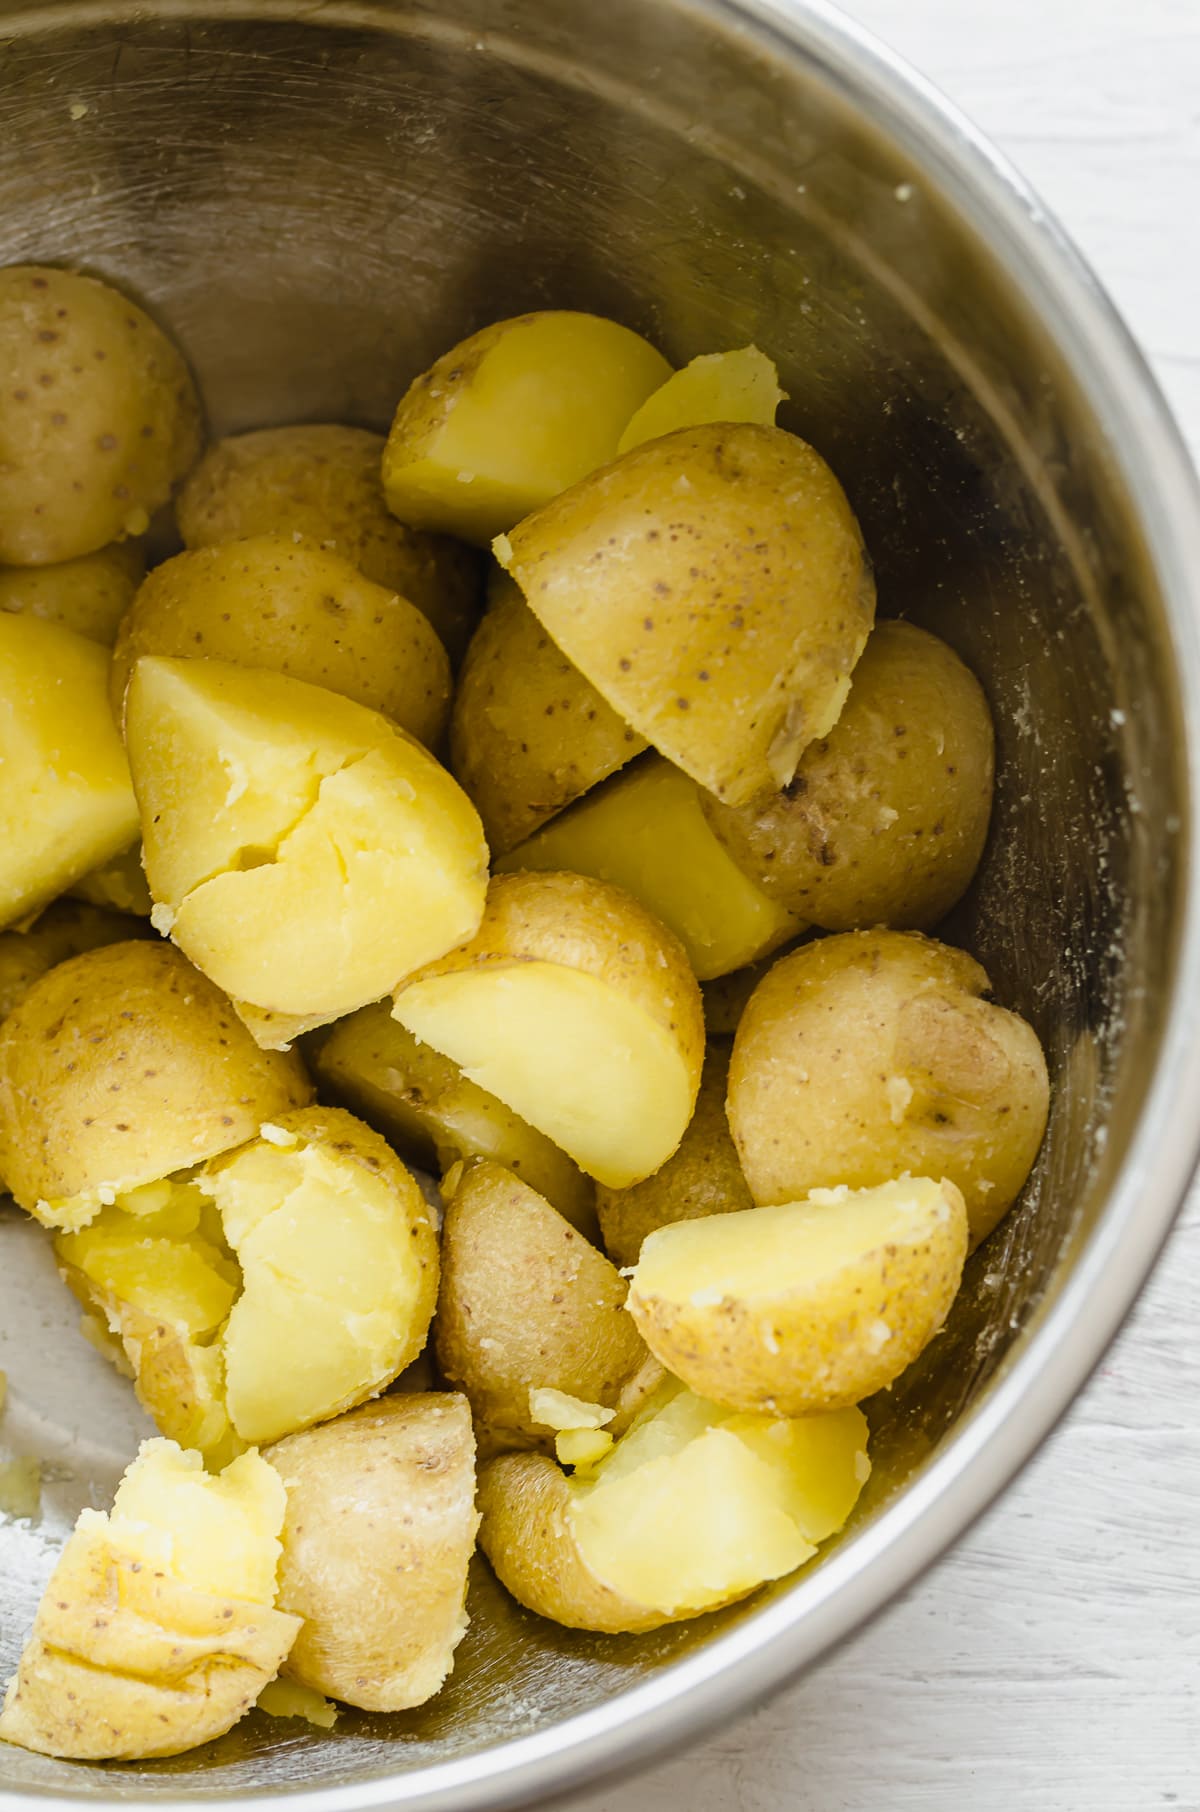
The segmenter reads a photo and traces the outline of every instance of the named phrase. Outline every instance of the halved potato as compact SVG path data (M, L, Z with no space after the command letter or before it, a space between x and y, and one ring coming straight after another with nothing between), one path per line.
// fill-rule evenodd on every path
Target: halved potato
M718 424L682 430L635 448L524 519L493 548L556 643L618 713L664 755L714 794L736 805L791 781L803 749L835 724L874 617L874 585L858 525L837 479L813 448L783 430L751 424Z
M665 381L634 414L622 435L617 450L620 455L647 441L684 428L710 423L749 422L773 426L778 404L787 399L780 388L774 362L752 345L735 350L699 355Z
M278 1013L332 1019L381 997L403 977L473 933L483 912L487 854L478 817L463 791L419 744L374 711L300 680L214 661L147 658L138 661L126 698L126 739L143 821L144 859L159 924L201 969L237 1000Z
M382 714L428 746L443 733L449 713L450 669L447 654L424 614L406 598L368 580L347 560L314 542L289 535L267 534L245 540L183 553L157 567L143 583L122 622L113 652L109 694L119 722L129 677L136 660L148 655L186 659L205 657L284 674L343 695Z
M541 1196L499 1165L485 1161L465 1167L448 1203L442 1237L442 1279L434 1333L439 1366L447 1379L464 1389L488 1446L526 1446L549 1442L562 1426L609 1425L618 1433L661 1381L661 1368L651 1359L625 1308L626 1286L613 1265L566 1222ZM608 1413L599 1417L561 1418L558 1405L538 1402L547 1391Z
M697 979L703 981L743 966L798 934L803 925L742 872L707 825L698 785L655 753L648 755L592 792L505 855L495 865L497 872L524 870L573 871L624 887L680 939Z
M596 1207L605 1249L615 1264L622 1267L636 1264L646 1235L670 1223L752 1208L753 1204L727 1123L725 1101L730 1044L723 1042L708 1045L694 1114L676 1152L651 1177L624 1189L597 1188Z
M108 712L106 690L107 650L66 628L31 615L0 613L0 848L0 929L29 917L90 871L126 849L138 833L138 815L126 758Z
M379 473L385 437L364 429L332 424L305 424L258 430L225 438L210 445L178 494L175 511L185 546L194 549L266 534L301 535L333 550L375 583L410 600L427 617L454 663L459 662L479 613L479 561L476 553L445 537L425 534L409 528L387 512Z
M950 1179L966 1199L972 1248L985 1238L1017 1197L1037 1156L1048 1114L1049 1082L1038 1035L1021 1017L982 998L990 988L985 970L968 954L914 933L883 931L845 934L813 941L776 963L754 992L739 1023L729 1074L728 1118L752 1194L757 1203L795 1203L817 1187L869 1188L905 1174Z
M647 1630L733 1602L812 1558L819 1544L843 1526L869 1474L866 1422L857 1408L789 1422L775 1416L738 1414L701 1400L672 1380L599 1464L569 1479L551 1459L532 1453L502 1455L483 1468L480 1481L481 1545L502 1583L526 1607L566 1626L608 1632Z
M59 1236L55 1248L66 1279L88 1307L100 1311L133 1368L139 1398L163 1431L219 1458L245 1444L276 1439L374 1396L404 1369L424 1344L437 1293L437 1243L419 1187L379 1136L341 1110L313 1108L264 1123L260 1136L188 1177L125 1195L82 1232Z
M129 539L53 565L0 567L0 612L32 615L61 625L105 646L112 646L120 621L145 575L145 558L141 542Z
M578 1230L590 1238L596 1230L594 1185L566 1154L494 1096L467 1079L451 1060L417 1039L392 1016L391 1002L379 1002L339 1021L323 1038L315 1040L305 1055L325 1092L382 1132L404 1159L443 1175L462 1159L487 1158L506 1167L543 1196Z
M127 915L68 900L60 900L48 907L27 931L11 930L0 934L0 1021L7 1017L38 979L58 964L85 951L139 937L143 928Z
M943 641L904 621L878 623L857 666L843 713L828 734L805 750L794 778L784 790L735 809L709 797L704 803L709 822L739 867L778 904L832 932L881 925L924 930L948 913L970 883L983 851L991 809L994 767L992 722L986 698L977 680Z
M492 880L482 923L475 938L402 983L395 996L395 1017L415 1036L451 1058L471 1080L494 1094L571 1156L585 1172L614 1188L642 1179L666 1161L682 1137L694 1107L704 1047L702 1011L698 987L677 940L624 891L584 877L566 874L513 874Z
M34 984L0 1027L0 1172L18 1203L48 1226L70 1229L86 1226L116 1196L201 1162L254 1136L262 1121L275 1119L312 1099L311 1085L298 1057L262 1052L239 1023L225 998L175 950L162 942L136 941L91 950L52 969Z
M615 322L582 312L542 311L495 323L458 344L415 380L397 408L382 460L383 488L389 509L402 521L418 528L440 530L483 545L615 454L619 438L634 411L671 373L668 363L646 340Z
M273 1608L286 1492L276 1472L259 1456L246 1453L215 1478L205 1476L200 1457L162 1439L144 1443L118 1489L111 1514L84 1509L49 1581L0 1715L0 1739L45 1754L80 1760L134 1760L179 1754L230 1730L276 1673L300 1628L300 1619Z
M967 1218L962 1196L952 1183L909 1177L868 1190L816 1190L805 1201L664 1226L647 1238L631 1282L629 1309L648 1344L664 1365L698 1393L734 1408L796 1416L853 1405L892 1383L939 1331L960 1284L967 1247Z
M282 1533L279 1604L304 1621L286 1664L286 1673L316 1691L368 1710L395 1711L421 1705L440 1689L453 1668L454 1651L466 1630L465 1593L479 1519L475 1504L475 1446L469 1407L462 1395L434 1393L390 1397L283 1440L265 1455L287 1488L287 1513Z
M5 475L0 501L0 562L35 566L71 560L129 536L139 536L201 450L200 408L192 380L180 352L140 307L109 285L71 271L31 265L0 268L0 369L4 374L4 407L0 414L0 469Z
M517 585L497 569L488 611L471 642L456 691L451 722L451 766L479 810L492 851L503 854L565 806L645 749L645 740L629 727L566 659L525 604Z

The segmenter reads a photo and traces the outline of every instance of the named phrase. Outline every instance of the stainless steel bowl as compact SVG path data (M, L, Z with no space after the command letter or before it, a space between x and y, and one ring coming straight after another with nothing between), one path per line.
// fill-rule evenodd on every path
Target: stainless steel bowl
M985 678L999 719L999 808L982 877L952 930L983 956L1001 998L1030 1014L1048 1046L1056 1084L1049 1138L1023 1203L974 1262L948 1331L875 1413L873 1486L853 1526L820 1564L739 1609L650 1637L596 1640L543 1625L504 1602L482 1567L472 1593L473 1626L448 1691L423 1711L386 1720L347 1713L331 1737L257 1718L198 1755L137 1770L61 1765L7 1749L0 1760L0 1807L114 1799L164 1802L288 1795L295 1807L495 1808L634 1764L758 1700L867 1618L946 1546L1010 1479L1081 1386L1134 1298L1179 1204L1200 1140L1200 1049L1188 1035L1200 998L1198 512L1190 469L1152 381L1094 281L1021 183L941 100L830 9L776 0L328 0L316 7L290 0L0 0L0 260L56 259L104 273L147 299L193 356L216 430L313 416L383 423L410 376L458 335L493 317L549 303L608 311L649 332L673 358L754 338L779 359L792 400L786 420L822 448L849 488L876 560L882 610L908 613L947 636ZM0 1213L0 1360L13 1386L5 1438L49 1462L42 1527L0 1527L0 1663L9 1671L59 1537L80 1505L109 1490L140 1429L123 1387L79 1340L41 1239L12 1212Z

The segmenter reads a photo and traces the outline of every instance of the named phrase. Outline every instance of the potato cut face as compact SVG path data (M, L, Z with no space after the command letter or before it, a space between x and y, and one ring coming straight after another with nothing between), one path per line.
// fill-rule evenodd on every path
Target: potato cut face
M237 1000L284 1015L335 1017L379 997L407 974L472 934L482 913L488 857L477 815L460 788L423 748L376 713L301 681L215 662L148 658L138 663L126 699L126 734L143 816L146 875L174 939L200 968Z
M836 723L874 616L874 586L857 522L834 475L812 447L776 428L736 422L685 429L635 448L530 515L494 543L494 551L560 649L624 719L666 757L715 795L737 805L791 781L804 748Z
M939 1330L959 1285L967 1248L967 1215L961 1194L952 1183L906 1178L859 1192L839 1189L816 1191L805 1201L676 1224L648 1236L631 1283L629 1309L654 1354L693 1389L735 1408L796 1416L853 1405L892 1382Z
M516 583L496 568L489 588L490 608L470 644L455 696L451 725L451 766L479 810L492 852L505 853L565 806L624 765L646 747L645 739L629 727L561 652L524 602Z
M309 1054L310 1064L327 1092L382 1133L405 1160L444 1175L457 1161L473 1158L490 1159L510 1170L551 1203L578 1230L589 1236L595 1231L594 1187L570 1157L498 1099L467 1078L456 1064L428 1044L421 1044L392 1014L390 1002L379 1002L339 1021Z
M635 410L671 373L666 360L642 337L602 317L567 311L544 311L496 323L462 342L416 379L397 410L383 457L383 486L389 509L402 521L420 528L440 530L483 544L614 455L621 434Z
M129 536L140 536L200 450L201 424L198 399L182 355L153 321L127 297L100 281L65 270L28 265L0 269L0 369L5 373L5 406L0 422L0 468L6 476L0 503L0 562L34 566L74 559Z
M617 452L622 454L645 442L684 428L710 423L750 422L766 426L774 425L778 404L785 400L774 363L753 345L734 350L700 355L674 374L650 396L632 418L621 437Z
M119 723L129 676L137 660L146 655L185 659L204 657L282 673L342 695L384 715L427 746L443 733L449 709L450 669L447 654L424 614L406 598L365 578L351 563L320 544L276 533L180 554L156 568L139 589L120 626L113 653L109 695Z
M733 1414L671 1383L588 1478L572 1486L574 1528L583 1558L605 1583L625 1597L677 1615L729 1602L810 1559L819 1543L844 1525L869 1474L866 1421L856 1408L793 1422L776 1416Z
M0 567L0 612L32 615L59 624L107 647L112 646L121 620L145 574L145 559L141 543L135 539L116 543L81 557L46 566Z
M459 661L479 612L478 555L450 540L412 530L387 512L379 473L385 437L364 429L333 424L304 424L249 432L213 442L190 475L176 500L176 515L186 547L193 549L269 534L306 536L350 562L368 579L409 600L426 616L454 662Z
M532 961L434 977L403 989L394 1010L397 1018L419 1039L450 1057L470 1080L505 1103L572 1157L585 1173L615 1188L647 1176L670 1156L688 1123L694 1099L695 1079L674 1035L636 1004L597 977L552 963Z
M745 965L799 933L801 922L771 899L738 868L707 825L696 784L660 756L646 756L527 839L496 864L497 873L518 870L563 870L585 874L624 887L681 939L696 977L702 982Z
M162 1552L174 1576L203 1592L269 1605L274 1603L286 1494L278 1477L256 1454L241 1455L215 1477L205 1472L199 1453L181 1450L175 1443L162 1439L145 1442L118 1488L109 1521L110 1530L133 1549L145 1540L147 1560ZM159 1539L153 1541L143 1532L153 1530Z
M138 836L138 818L128 765L105 703L107 656L103 647L57 624L0 610L0 759L4 780L0 793L0 844L5 852L0 878L0 929L31 915L99 864L118 854Z

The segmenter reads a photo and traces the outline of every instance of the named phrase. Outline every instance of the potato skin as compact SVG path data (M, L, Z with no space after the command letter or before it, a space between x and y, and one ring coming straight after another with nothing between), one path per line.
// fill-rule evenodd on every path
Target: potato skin
M671 1614L632 1603L599 1580L581 1556L571 1524L571 1503L567 1479L557 1464L543 1454L525 1452L500 1455L482 1467L479 1483L479 1501L482 1517L478 1541L501 1583L522 1606L567 1627L609 1633L649 1631L675 1620Z
M709 797L703 801L710 824L743 871L787 910L832 932L883 925L903 929L928 929L944 916L967 889L982 856L991 810L994 773L994 737L988 704L978 681L944 642L905 621L878 623L855 670L845 708L828 735L806 748L793 781L783 790L736 809Z
M731 1044L713 1042L708 1045L694 1115L675 1154L652 1176L623 1190L597 1186L596 1205L604 1247L615 1266L623 1267L636 1264L645 1237L658 1228L679 1221L752 1208L753 1203L728 1126L725 1101Z
M501 573L490 589L490 606L468 648L455 697L451 721L451 768L479 810L493 854L503 855L569 803L627 763L647 746L566 658L528 608L516 583Z
M363 1008L334 1024L324 1036L313 1039L305 1054L324 1092L377 1128L409 1163L443 1174L461 1159L488 1158L507 1167L550 1203L589 1240L596 1232L595 1187L566 1154L488 1092L467 1079L452 1061L416 1039L392 1017L387 1001Z
M145 557L141 542L129 539L61 563L34 567L0 567L0 611L29 614L60 624L106 646L112 646L121 620L145 574Z
M58 964L91 949L140 937L143 929L131 916L64 898L50 905L27 931L0 932L0 1022L7 1017L39 978Z
M371 582L346 560L315 543L271 534L180 554L156 568L143 583L122 621L113 652L109 695L118 723L132 666L142 657L213 658L281 673L331 690L382 713L428 746L441 738L450 708L449 658L425 616L410 601Z
M530 1389L549 1388L617 1412L608 1429L617 1434L661 1380L661 1369L652 1361L624 1306L628 1288L614 1267L534 1191L501 1166L485 1161L466 1168L448 1205L442 1234L442 1278L434 1335L441 1372L465 1392L488 1446L531 1446L553 1437L530 1417Z
M968 954L913 932L851 932L811 942L775 964L750 998L735 1038L728 1088L729 1122L751 1192L757 1204L797 1201L817 1187L872 1187L904 1174L949 1178L966 1199L972 1248L990 1233L1019 1194L1036 1157L1048 1115L1049 1079L1037 1034L1016 1014L983 1000L989 985L984 969Z
M803 749L835 722L874 615L874 587L859 528L837 480L814 449L781 429L751 424L718 424L686 429L646 443L583 480L523 521L496 545L497 556L520 586L530 607L562 650L622 717L666 757L717 796L737 805L790 781Z
M379 472L385 437L368 430L333 424L301 424L252 431L213 442L185 483L176 501L176 515L185 546L194 549L266 534L302 535L337 553L371 581L409 600L430 622L454 664L458 665L479 615L480 561L475 551L450 538L411 529L387 512Z
M967 1222L964 1201L954 1185L921 1179L911 1187L920 1198L919 1242L895 1239L854 1250L837 1270L803 1284L787 1278L788 1246L780 1243L777 1291L746 1300L731 1292L718 1300L670 1297L643 1285L636 1271L630 1285L630 1311L653 1353L697 1394L739 1410L796 1417L852 1407L894 1382L941 1328L958 1289L967 1248ZM787 1210L749 1208L735 1230L745 1239L752 1239L755 1217L781 1215ZM671 1246L672 1227L652 1237L651 1249L661 1270ZM848 1204L830 1200L816 1209L821 1217L841 1215Z
M201 410L187 366L175 346L140 308L108 284L67 271L28 264L0 269L0 367L6 374L5 408L0 418L0 468L6 475L0 514L0 563L37 565L67 561L143 531L200 451Z
M279 1579L279 1608L304 1619L284 1672L319 1692L368 1710L395 1711L422 1704L439 1690L453 1667L453 1651L468 1625L463 1600L480 1517L475 1507L475 1446L468 1403L457 1394L432 1393L387 1397L275 1444L264 1456L280 1474L289 1495Z
M43 975L0 1027L0 1171L19 1204L48 1224L72 1228L86 1225L99 1210L102 1186L132 1187L183 1169L256 1135L259 1125L311 1100L312 1088L298 1057L260 1052L222 995L169 945L148 941L116 944L86 952Z
M168 1575L112 1543L101 1517L87 1511L54 1570L0 1714L0 1739L46 1754L78 1760L135 1760L179 1754L225 1733L247 1712L286 1656L299 1627L297 1618L262 1604L206 1593Z

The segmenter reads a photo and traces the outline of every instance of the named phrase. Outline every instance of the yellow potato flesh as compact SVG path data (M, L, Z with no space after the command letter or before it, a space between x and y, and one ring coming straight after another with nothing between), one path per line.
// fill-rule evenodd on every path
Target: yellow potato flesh
M647 1176L669 1157L688 1125L696 1082L672 1032L598 977L549 962L529 961L495 965L415 982L401 991L394 1014L416 1037L450 1057L469 1079L501 1100L571 1156L584 1172L615 1188Z
M146 1442L118 1488L109 1520L110 1532L132 1553L140 1548L147 1560L164 1560L175 1576L203 1592L271 1605L276 1597L276 1571L281 1552L280 1535L286 1507L286 1493L277 1473L255 1454L241 1455L215 1477L206 1473L200 1456L163 1439Z
M496 323L458 345L415 381L400 405L383 456L383 490L392 513L412 526L445 531L484 544L615 454L619 437L637 407L669 376L670 366L647 341L616 323L583 313L550 310Z
M687 1614L725 1603L811 1559L818 1543L843 1526L868 1475L865 1420L857 1409L794 1423L768 1415L735 1415L676 1386L668 1386L659 1400L585 1478L571 1484L573 1528L582 1558L603 1583L636 1603L674 1614Z
M142 917L149 917L153 904L142 863L141 841L84 876L68 890L69 897L94 905Z
M514 1172L554 1206L572 1225L590 1237L595 1229L594 1187L566 1154L497 1098L468 1079L454 1063L428 1044L422 1044L392 1016L390 1002L379 1002L338 1022L310 1055L310 1064L325 1090L384 1134L404 1159L444 1174L461 1159L488 1158Z
M477 815L460 788L420 745L374 712L301 681L212 661L140 660L126 696L126 735L144 820L144 857L152 894L170 910L163 923L197 966L237 1000L284 1015L337 1017L383 995L403 977L473 934L483 909L487 853Z
M58 564L32 567L0 567L0 612L28 614L59 624L105 646L112 646L120 622L145 574L145 558L139 541L124 541Z
M620 455L646 441L690 426L723 422L747 422L773 426L778 404L785 400L773 362L752 345L727 352L700 355L670 377L635 413L622 435L617 450Z
M857 522L836 477L812 447L779 429L746 423L700 425L649 441L584 479L496 539L493 550L557 645L627 723L705 788L736 805L791 781L804 748L835 724L874 617L874 587Z
M126 758L106 705L107 653L101 646L67 629L31 616L0 614L0 845L5 853L0 871L0 928L26 918L92 869L123 851L137 836L138 816Z
M647 756L538 831L495 864L497 872L517 870L564 870L589 875L625 888L681 939L697 978L703 981L743 966L799 933L801 922L766 896L734 863L707 824L694 782L659 756Z

